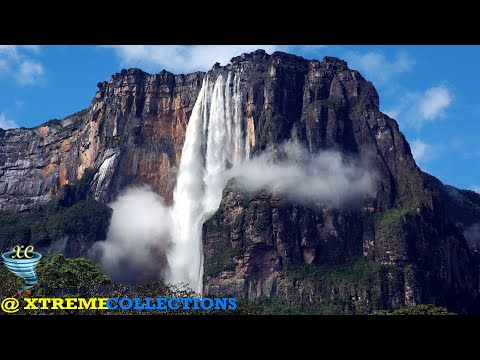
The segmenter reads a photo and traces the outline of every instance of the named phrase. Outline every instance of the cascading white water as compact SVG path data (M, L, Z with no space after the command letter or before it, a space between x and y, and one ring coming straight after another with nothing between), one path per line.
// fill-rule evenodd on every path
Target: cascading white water
M217 210L220 204L222 192L228 179L224 175L227 169L242 162L249 154L249 142L245 140L243 132L240 84L240 74L229 72L226 77L221 74L212 82L208 75L204 80L187 127L176 187L173 194L174 200L172 215L174 225L173 236L173 246L168 255L170 274L168 281L174 283L184 282L202 295L203 264L202 229L203 222Z

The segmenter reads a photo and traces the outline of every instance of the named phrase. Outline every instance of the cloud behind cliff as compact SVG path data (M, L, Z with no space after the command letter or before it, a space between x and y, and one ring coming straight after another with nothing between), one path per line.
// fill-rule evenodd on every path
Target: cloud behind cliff
M358 70L369 80L370 80L377 86L388 84L391 79L400 75L405 72L410 71L413 67L415 63L414 59L410 55L405 52L400 52L392 59L388 58L380 52L376 51L372 51L364 53L353 51L347 51L344 56L348 63L350 68Z
M304 52L308 53L326 47L323 45L110 45L108 46L102 46L103 49L112 49L117 57L120 61L121 66L128 67L140 67L147 71L154 72L158 72L163 69L173 72L184 73L199 71L208 71L217 61L222 65L228 64L233 57L239 56L243 53L250 53L261 48L269 54L278 51L301 53Z
M243 53L249 53L258 49L263 49L268 53L283 49L283 46L273 45L193 45L189 46L185 45L114 45L116 46L108 46L113 49L120 60L122 66L139 66L149 71L159 72L163 68L169 71L176 72L191 72L208 70L217 62L225 65L229 63L231 58L239 55Z
M0 129L4 129L17 128L18 126L18 124L14 121L10 119L8 119L4 113L0 113Z

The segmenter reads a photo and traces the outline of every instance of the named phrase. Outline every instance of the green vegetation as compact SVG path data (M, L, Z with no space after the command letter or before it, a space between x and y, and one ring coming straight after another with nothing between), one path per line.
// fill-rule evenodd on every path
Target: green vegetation
M415 206L410 205L406 205L401 207L391 208L383 212L376 215L374 224L376 236L379 239L383 237L386 244L398 255L405 252L404 243L403 241L399 241L403 235L403 221L406 216L415 216Z
M335 280L336 294L333 298L327 285L322 296L316 296L313 301L296 297L289 298L281 297L269 298L263 297L247 302L239 299L237 310L233 311L209 310L210 311L170 310L165 311L107 310L43 310L27 311L22 308L15 314L41 315L46 314L159 314L163 315L168 314L233 314L237 315L250 314L282 315L280 314L301 315L315 314L320 315L365 314L371 313L372 309L365 305L359 306L358 300L354 307L349 296L350 290L347 285L358 282L363 285L379 269L378 265L362 260L358 260L349 264L330 266L316 266L310 265L311 269L294 272L295 276L307 276L301 281L323 281L328 284ZM103 274L100 269L90 260L83 258L66 259L63 255L57 254L49 258L43 258L37 267L38 283L31 291L34 297L88 298L95 297L107 298L111 297L120 298L154 298L161 297L172 298L199 297L192 290L183 285L169 285L162 282L151 282L147 284L131 286L116 283L112 284L109 277ZM404 308L393 311L376 311L374 315L452 315L447 309L436 307L432 305L417 305L412 307ZM18 288L25 283L7 270L4 266L0 266L0 299L15 296ZM347 289L346 296L338 293L342 288ZM27 304L20 298L21 306ZM216 297L211 294L204 297Z
M68 259L60 254L55 254L50 259L42 261L37 268L37 275L39 280L38 289L34 296L41 297L53 296L58 291L78 294L91 292L101 286L110 283L110 278L102 273L100 267L94 264L92 260L84 258L72 258Z
M457 315L448 311L448 309L441 307L437 307L431 304L418 304L420 305L415 305L411 307L407 307L396 310L392 312L388 312L383 310L374 313L374 315L408 315L406 316L413 315Z
M96 241L105 239L113 209L96 201L91 198L89 189L96 172L92 169L86 169L81 179L74 185L65 185L62 189L62 193L59 199L50 201L46 204L34 207L30 212L16 213L5 211L0 211L0 251L6 251L17 245L48 246L52 243L66 236L77 238L81 238L83 243L90 244ZM29 199L21 201L29 204Z
M286 278L303 289L300 297L298 290L294 290L285 297L255 299L252 303L259 313L266 314L316 314L320 315L337 314L369 314L376 308L381 307L381 298L378 286L380 276L389 271L386 267L362 257L356 260L341 264L334 264L287 266L286 271ZM312 290L315 294L312 300L308 295Z
M49 258L42 258L36 268L38 283L32 290L36 297L42 297L61 296L69 294L78 294L78 296L94 292L102 285L110 284L110 278L102 273L99 266L95 265L92 260L83 258L76 258L68 259L60 254L56 254ZM4 298L13 296L24 281L9 272L4 266L0 266L0 298Z
M222 251L209 258L208 259L205 264L205 276L213 276L223 271L230 271L235 269L234 257L239 255L242 253L242 249L234 249L230 247L223 247Z
M51 202L46 205L28 213L13 213L5 211L0 211L0 249L5 252L17 244L24 245L44 246L56 241L65 236L76 236L80 237L87 243L105 239L112 211L109 207L93 200L83 200L69 207L63 207L56 203Z
M219 209L210 217L206 223L208 227L213 227L218 231L226 235L230 234L232 229L231 225L227 223L225 223L223 211Z
M34 207L30 212L16 213L5 211L0 211L0 251L7 251L16 245L32 245L36 247L46 247L66 236L79 239L87 245L99 240L106 239L112 211L109 207L92 199L89 188L96 172L94 169L86 169L81 179L73 185L65 185L58 199L50 201L46 204ZM29 198L18 202L26 204L32 202Z
M387 210L379 214L376 220L376 227L378 231L384 235L386 235L401 223L404 217L408 215L415 215L415 206L406 205L401 207L393 208Z
M322 284L322 286L328 286L332 285L336 286L347 285L362 287L366 287L371 282L381 266L378 262L369 261L363 257L355 261L342 264L326 264L318 265L312 264L308 265L292 266L287 267L286 275L293 280L309 281L315 284Z

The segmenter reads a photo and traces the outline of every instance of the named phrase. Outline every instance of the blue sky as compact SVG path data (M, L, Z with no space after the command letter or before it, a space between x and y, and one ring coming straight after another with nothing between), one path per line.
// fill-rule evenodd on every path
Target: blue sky
M188 46L23 46L0 45L0 128L23 126L32 127L54 118L61 118L87 107L93 98L98 82L108 80L111 75L123 68L138 67L151 73L159 72L163 69L177 73L183 73L210 69L215 62L225 64L234 56L260 48L270 53L277 50L290 52L309 58L321 59L325 56L336 56L346 60L351 68L359 70L367 80L372 81L379 92L381 110L396 119L410 144L417 162L421 168L437 177L445 183L480 192L480 90L480 73L477 68L480 61L480 46L278 46L272 45Z

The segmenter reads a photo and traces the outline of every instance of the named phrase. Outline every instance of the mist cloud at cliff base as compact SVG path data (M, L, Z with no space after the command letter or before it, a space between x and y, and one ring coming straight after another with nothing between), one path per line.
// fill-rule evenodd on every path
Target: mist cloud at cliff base
M153 191L149 186L130 188L120 194L118 198L109 205L114 211L112 217L106 240L94 244L90 250L89 255L99 262L103 270L115 280L127 282L145 282L153 279L158 280L162 279L164 270L168 266L165 254L170 244L170 212L162 197Z

